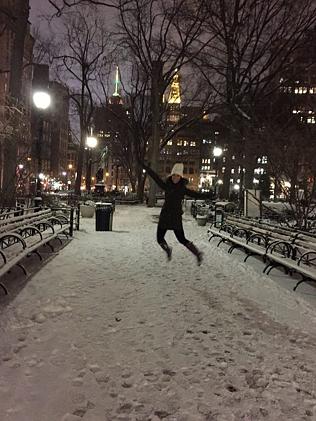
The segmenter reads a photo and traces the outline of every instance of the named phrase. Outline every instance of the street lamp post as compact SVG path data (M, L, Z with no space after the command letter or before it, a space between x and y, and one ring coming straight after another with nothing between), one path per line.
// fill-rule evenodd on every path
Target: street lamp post
M87 137L86 142L88 155L87 160L87 165L86 184L86 189L89 194L91 191L91 178L92 164L91 149L95 148L97 145L97 138L91 135Z
M218 196L219 192L219 188L221 183L219 182L222 181L218 179L219 171L219 158L222 156L223 150L221 147L217 146L215 146L213 150L213 154L215 162L215 193L216 197Z
M119 168L120 166L118 162L116 164L116 175L115 186L115 190L118 191L118 187L119 173Z
M50 106L51 102L51 97L47 92L43 91L36 91L33 95L33 102L35 106L38 111L38 131L36 144L37 164L37 169L36 192L36 197L34 198L34 202L36 207L42 205L42 188L41 184L42 172L42 145L43 139L44 117L43 112Z

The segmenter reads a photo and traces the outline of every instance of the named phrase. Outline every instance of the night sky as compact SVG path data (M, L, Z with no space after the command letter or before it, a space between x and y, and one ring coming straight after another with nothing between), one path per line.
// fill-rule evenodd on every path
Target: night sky
M32 24L34 24L38 25L40 20L39 15L44 14L54 10L47 0L30 0L30 8L31 6L30 15L30 20Z

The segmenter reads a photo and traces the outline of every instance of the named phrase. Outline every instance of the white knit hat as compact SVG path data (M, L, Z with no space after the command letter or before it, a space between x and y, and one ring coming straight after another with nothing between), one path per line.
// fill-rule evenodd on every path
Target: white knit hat
M183 163L177 163L175 164L174 165L172 169L171 174L172 175L178 175L182 177L183 177L183 173L184 165Z

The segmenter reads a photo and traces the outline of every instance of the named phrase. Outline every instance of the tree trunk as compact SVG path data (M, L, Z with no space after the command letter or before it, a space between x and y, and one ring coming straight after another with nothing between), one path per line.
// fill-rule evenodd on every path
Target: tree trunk
M161 61L153 62L152 75L152 89L151 93L152 109L152 133L150 153L150 159L151 167L153 171L158 172L159 165L160 149L160 116L162 95L161 90L163 65ZM148 206L153 207L156 203L156 183L150 178L150 186L149 195Z
M254 175L254 171L256 167L255 156L251 155L248 155L246 152L245 165L244 184L244 188L247 189L253 189L254 181L253 183Z
M21 93L23 70L24 44L27 31L27 25L29 14L29 0L16 0L14 11L14 33L13 48L11 49L10 72L10 78L9 89L11 100L14 105L19 104L21 97ZM11 136L5 140L3 149L4 153L4 165L2 191L2 206L9 207L15 206L16 198L16 178L17 156L17 144L16 139L12 136Z
M137 192L137 196L138 200L142 203L143 202L144 194L145 177L143 177L142 172L142 170L141 169L138 175Z
M86 187L86 191L87 193L91 193L91 182L92 170L92 166L91 151L88 149L86 150L87 154L87 160L86 165L87 163L86 170L86 184L85 182Z
M82 127L81 128L81 136L79 149L78 156L77 170L77 174L75 182L75 195L80 197L81 193L81 183L83 167L84 157L84 148L87 135L87 134L86 130Z

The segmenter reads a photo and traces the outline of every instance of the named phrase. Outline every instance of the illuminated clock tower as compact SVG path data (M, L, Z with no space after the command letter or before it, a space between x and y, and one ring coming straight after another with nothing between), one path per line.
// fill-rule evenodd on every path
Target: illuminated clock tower
M180 118L181 97L180 88L180 77L177 71L176 72L173 77L170 88L169 94L167 99L168 107L168 112L167 121L172 124L174 124L178 122Z

